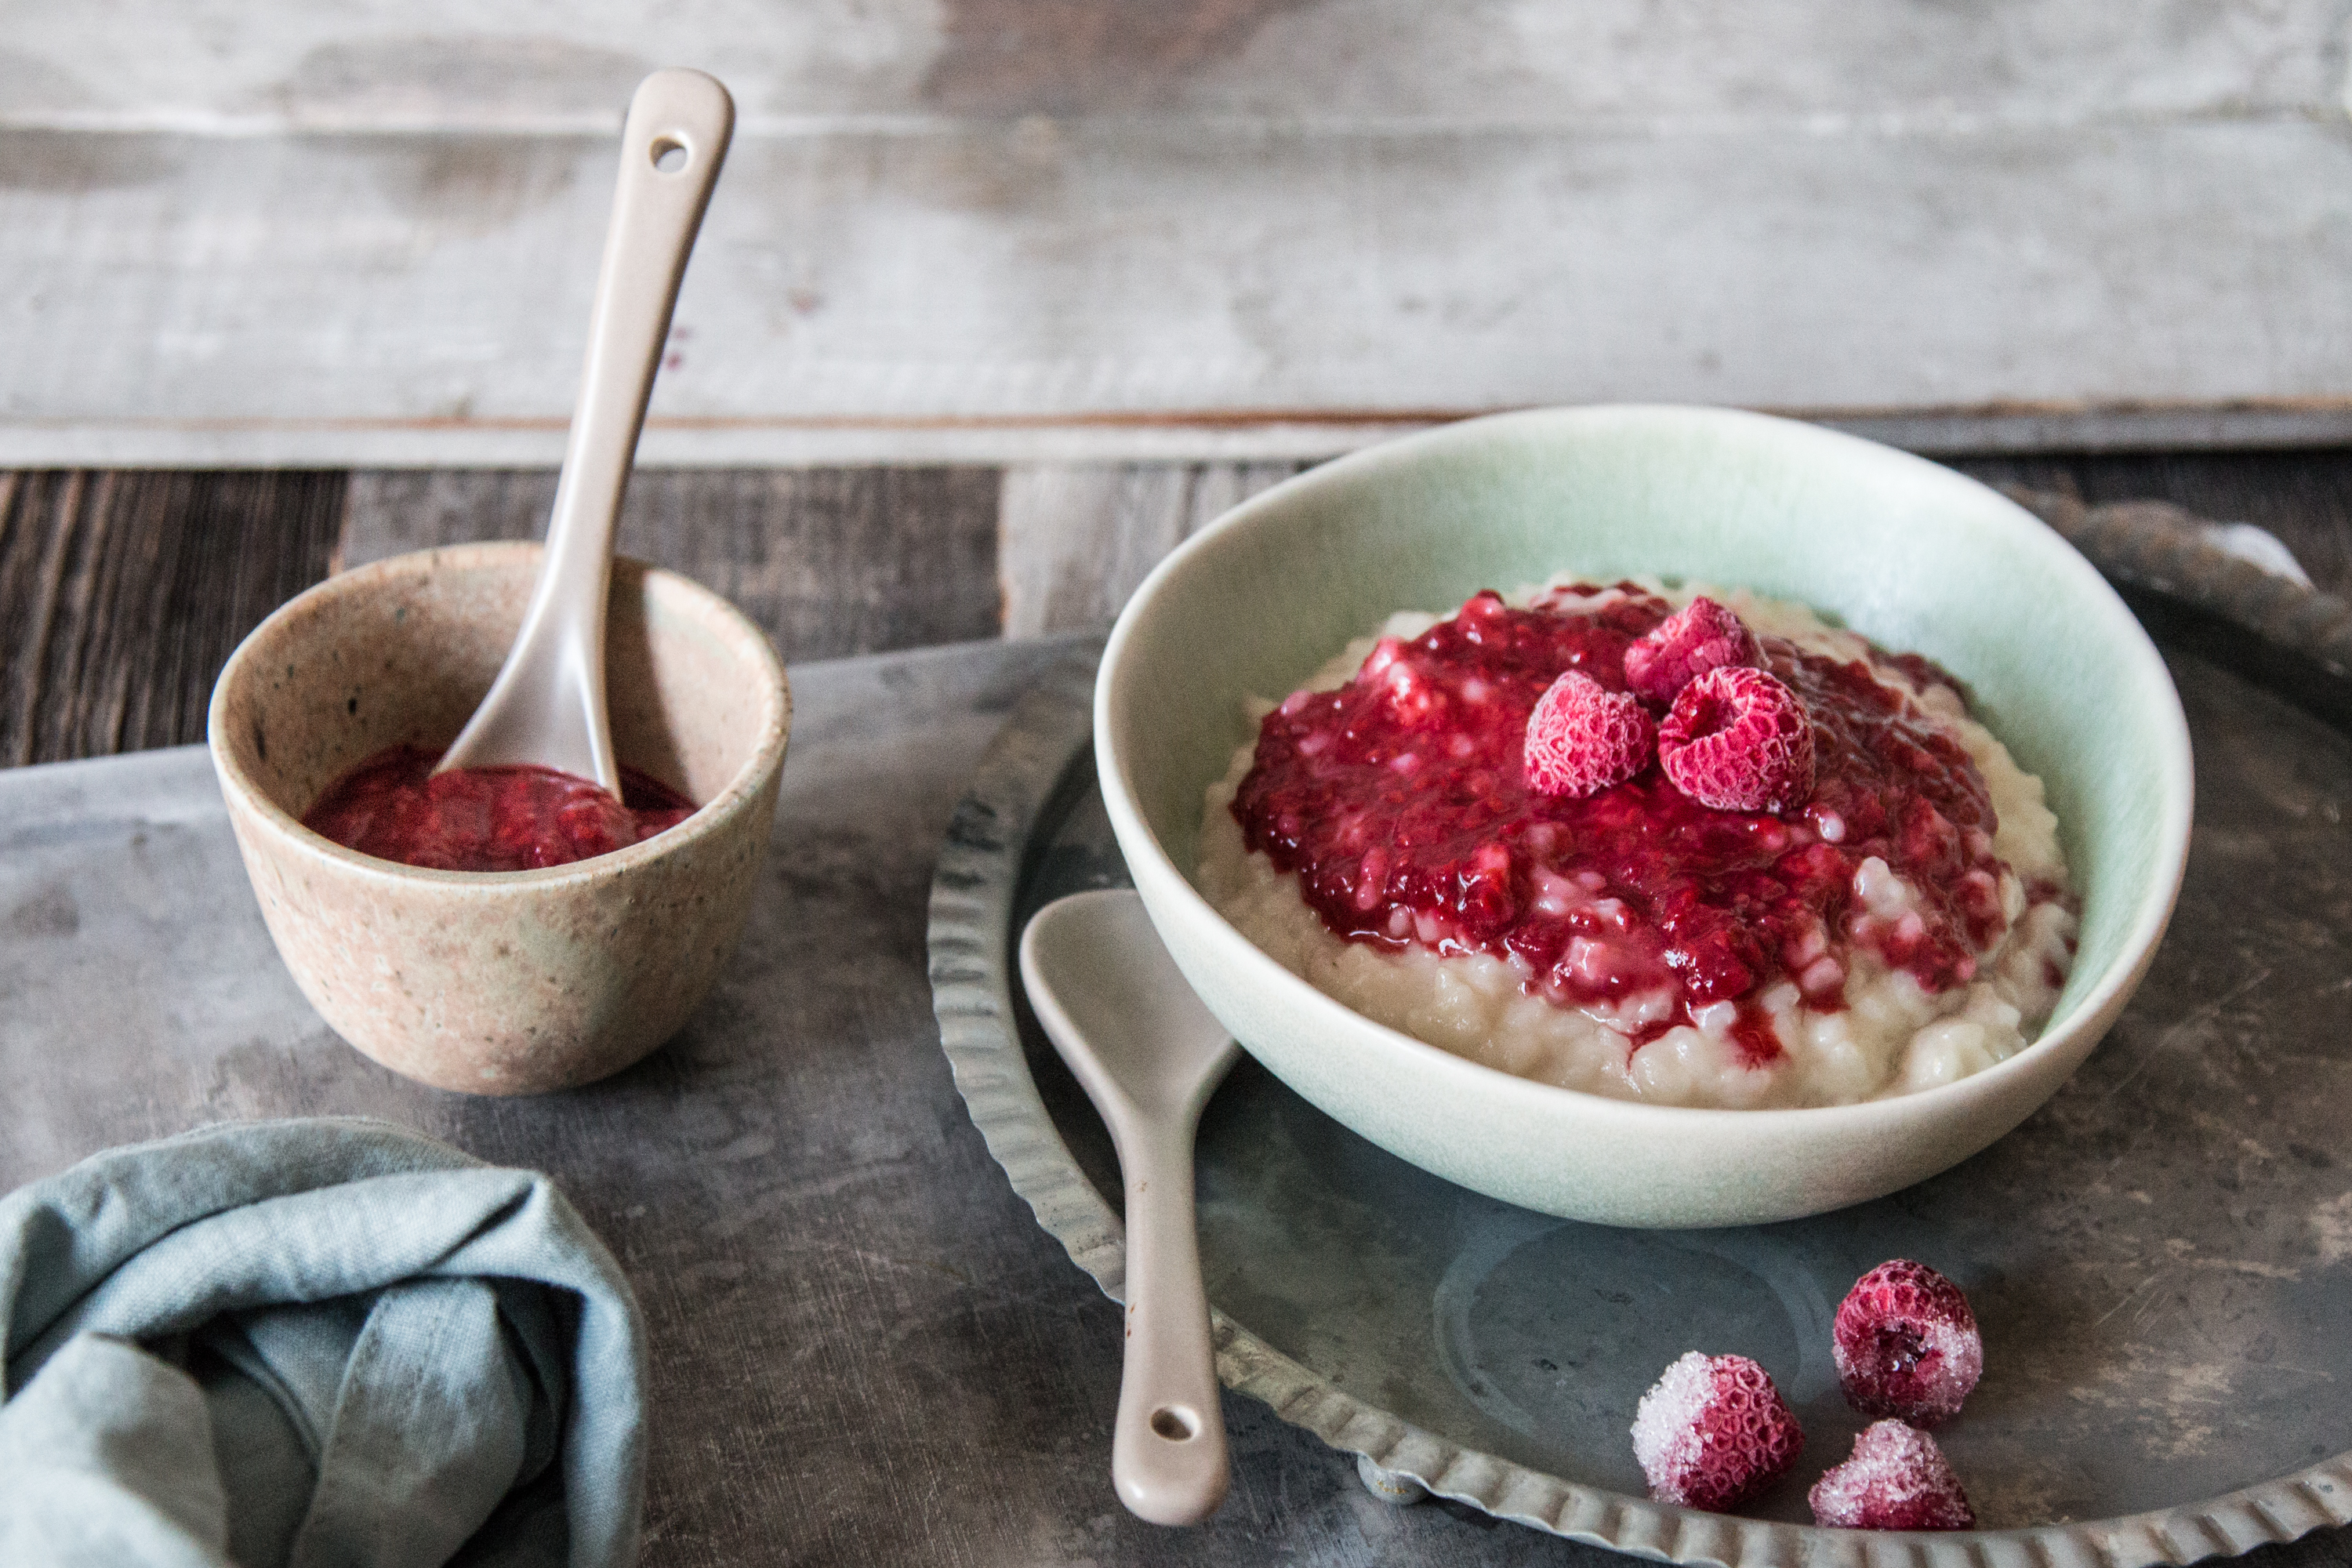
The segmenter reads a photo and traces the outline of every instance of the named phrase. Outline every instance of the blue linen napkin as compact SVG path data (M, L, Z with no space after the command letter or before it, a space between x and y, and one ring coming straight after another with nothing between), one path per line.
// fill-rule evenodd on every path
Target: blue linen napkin
M645 1350L631 1289L612 1257L544 1175L490 1167L418 1133L365 1120L320 1119L221 1126L99 1155L0 1201L0 1563L263 1568L465 1563L625 1568L637 1555L644 1476L641 1429Z

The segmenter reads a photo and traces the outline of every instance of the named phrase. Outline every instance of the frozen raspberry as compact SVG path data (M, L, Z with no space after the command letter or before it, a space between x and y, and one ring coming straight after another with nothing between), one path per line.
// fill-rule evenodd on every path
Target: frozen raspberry
M1757 665L1761 655L1754 637L1733 611L1705 596L1696 598L1627 647L1622 666L1629 685L1638 696L1661 707L1671 705L1684 686L1699 675L1717 668Z
M1656 745L1655 722L1633 695L1611 692L1581 671L1565 671L1540 697L1529 715L1524 742L1525 771L1530 787L1544 795L1586 797L1631 778L1648 763Z
M1736 1355L1713 1357L1691 1351L1675 1362L1640 1402L1632 1432L1634 1450L1655 1500L1715 1511L1727 1511L1759 1493L1792 1467L1804 1443L1801 1429L1768 1374L1754 1360Z
M1956 1476L1932 1438L1898 1420L1877 1421L1856 1437L1850 1458L1827 1470L1808 1496L1817 1524L1824 1527L1869 1530L1950 1531L1974 1529L1976 1517Z
M1972 1311L1960 1289L1939 1272L1909 1259L1895 1259L1876 1267L1859 1280L1838 1309L1833 1324L1833 1360L1850 1405L1871 1417L1895 1417L1920 1427L1932 1427L1958 1413L1982 1370L1982 1343Z
M1802 701L1789 687L1763 669L1727 666L1698 676L1683 688L1658 731L1659 760L1666 776L1685 795L1714 810L1782 812L1801 806L1811 796L1814 771L1814 742L1810 719Z

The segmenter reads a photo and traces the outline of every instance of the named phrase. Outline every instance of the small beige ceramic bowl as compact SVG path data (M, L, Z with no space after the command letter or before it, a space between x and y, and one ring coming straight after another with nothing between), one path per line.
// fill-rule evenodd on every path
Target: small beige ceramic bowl
M1626 1226L1704 1226L1788 1219L1882 1195L1955 1164L2013 1127L2057 1090L2113 1022L2155 955L2184 869L2192 802L2188 729L2163 661L2126 607L2084 559L2029 513L1974 480L1919 458L1811 426L1714 408L1599 407L1496 416L1412 437L1323 466L1246 502L1180 547L1141 584L1113 629L1097 678L1094 735L1107 814L1155 926L1194 989L1246 1048L1310 1102L1399 1156L1495 1197L1556 1215ZM1248 942L1193 885L1204 793L1250 731L1243 700L1291 692L1332 654L1398 609L1444 610L1484 586L1507 590L1568 570L1602 581L1649 573L1803 601L1890 647L1927 654L1969 682L1981 717L2047 787L2084 911L2076 965L2042 1037L2013 1057L1959 1081L1897 1098L1817 1109L1723 1110L1630 1103L1515 1078L1380 1026L1324 994Z
M792 708L785 673L766 637L721 597L678 575L616 560L607 620L607 684L614 746L621 760L701 803L678 826L614 854L550 869L489 874L417 869L352 852L303 827L299 819L332 781L373 753L402 743L445 748L488 689L516 633L541 558L538 544L496 542L418 552L351 571L316 586L272 614L233 654L215 686L209 714L209 745L240 849L274 942L306 996L344 1039L390 1068L436 1087L486 1094L525 1094L587 1083L634 1063L675 1034L700 1002L740 938L769 841Z

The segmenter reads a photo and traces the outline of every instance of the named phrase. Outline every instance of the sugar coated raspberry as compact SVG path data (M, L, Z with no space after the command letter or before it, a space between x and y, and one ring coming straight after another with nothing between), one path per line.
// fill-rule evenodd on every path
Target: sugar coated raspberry
M1790 1468L1803 1447L1802 1430L1768 1374L1755 1361L1737 1355L1711 1356L1691 1351L1675 1362L1640 1402L1632 1432L1635 1454L1656 1500L1714 1511L1728 1510L1753 1497Z
M1833 1359L1849 1404L1871 1417L1894 1417L1920 1427L1931 1427L1957 1414L1982 1372L1982 1343L1974 1316L1961 1290L1945 1276L1917 1262L1898 1258L1878 1266L1862 1278L1841 1304L1833 1324Z
M1850 1458L1826 1471L1808 1495L1817 1524L1824 1527L1870 1530L1951 1531L1974 1529L1975 1514L1954 1472L1932 1438L1897 1419L1874 1423L1857 1436Z
M1638 696L1661 707L1669 706L1688 681L1711 669L1759 663L1759 648L1751 632L1732 610L1705 596L1696 598L1626 648L1623 666L1628 684Z
M1525 770L1529 786L1541 794L1584 797L1625 781L1646 766L1656 747L1656 725L1633 695L1610 691L1581 671L1564 672L1538 699L1528 718L1524 744Z
M1657 734L1659 759L1667 778L1686 796L1712 809L1746 812L1785 812L1802 805L1811 795L1814 773L1814 742L1810 719L1801 700L1780 679L1760 668L1727 666L1698 676L1683 688Z

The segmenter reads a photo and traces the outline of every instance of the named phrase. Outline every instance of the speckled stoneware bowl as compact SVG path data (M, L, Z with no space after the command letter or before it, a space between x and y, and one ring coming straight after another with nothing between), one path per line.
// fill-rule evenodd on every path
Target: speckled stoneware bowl
M2189 732L2163 661L2124 605L2090 565L2042 522L1987 488L1931 462L1814 426L1718 409L1599 407L1507 415L1455 425L1333 462L1251 500L1184 544L1145 580L1112 631L1096 688L1095 731L1102 792L1123 855L1160 935L1200 994L1249 1051L1310 1102L1399 1156L1488 1195L1561 1216L1639 1227L1726 1226L1795 1217L1883 1195L1955 1164L2021 1122L2066 1079L2112 1023L2155 954L2183 872L2192 804ZM1367 1020L1280 966L1226 922L1192 885L1204 792L1248 734L1244 697L1288 693L1342 646L1400 608L1446 609L1482 587L1509 588L1561 572L1698 580L1805 602L1892 647L1926 653L1970 684L1981 717L2046 784L2084 910L2077 964L2042 1037L2015 1057L1958 1082L1905 1097L1818 1110L1714 1110L1628 1103L1507 1076Z
M306 996L343 1038L388 1068L437 1087L492 1095L538 1092L593 1081L638 1060L675 1033L702 999L740 936L769 841L792 708L784 670L764 635L721 597L676 574L615 561L607 624L608 704L618 757L701 804L683 824L620 852L545 870L488 874L422 870L357 854L309 831L298 820L331 782L362 760L397 743L446 747L488 688L514 637L539 568L539 545L497 542L406 554L333 577L279 608L236 649L217 682L209 713L209 745L237 840L272 939Z

